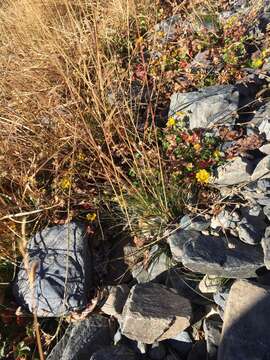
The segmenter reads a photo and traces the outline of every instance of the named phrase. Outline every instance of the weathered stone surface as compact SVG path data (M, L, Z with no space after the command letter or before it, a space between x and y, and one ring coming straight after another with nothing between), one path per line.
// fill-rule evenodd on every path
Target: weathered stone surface
M94 353L90 359L91 360L138 360L139 358L137 354L127 347L123 346L119 346L115 347L112 346L98 351Z
M263 153L269 155L270 155L270 144L266 144L262 146L258 149Z
M198 287L202 294L203 293L213 293L217 292L221 285L222 278L217 277L212 275L205 275L201 281L199 283Z
M104 313L108 315L115 316L116 318L121 317L121 315L124 305L129 293L130 289L126 284L121 284L123 285L114 286L110 287L108 297L105 302L101 309Z
M240 157L236 157L235 159L229 162L222 166L219 166L217 170L217 176L215 180L214 181L215 184L221 186L226 186L235 185L250 181L253 168L253 166L251 162L247 160L245 160Z
M203 216L196 216L193 218L192 218L188 215L186 215L182 217L180 221L180 229L184 230L203 231L207 229L210 225L210 221L206 220Z
M211 227L214 229L218 228L227 229L235 229L236 227L237 222L241 221L240 220L240 217L238 213L234 211L223 209L222 211L211 219Z
M206 128L214 125L218 123L234 123L234 114L237 110L239 101L239 93L233 86L229 85L220 86L212 86L203 88L195 92L183 93L176 93L172 95L169 113L169 116L173 116L177 111L184 111L189 118L190 129L199 128Z
M51 317L65 315L71 311L75 311L81 309L87 305L87 294L90 288L91 274L91 258L83 225L73 222L68 224L51 227L44 230L34 236L30 241L28 248L30 266L36 263L37 269L35 275L34 292L34 296L29 285L28 276L22 265L13 288L16 297L20 303L26 306L31 310L34 302L38 316L43 317Z
M205 334L206 343L207 347L207 359L211 360L215 360L217 359L218 347L220 343L222 327L223 324L221 318L217 315L210 315L212 316L206 318L204 321L203 325L203 329Z
M232 286L224 286L218 290L213 296L213 298L215 302L218 306L219 312L219 314L223 320L225 308L227 299L228 299L230 288Z
M148 268L147 269L148 277L149 281L151 281L155 279L161 274L166 271L167 271L170 266L171 260L167 254L163 252L162 253L158 255L154 255L153 253L153 260L152 258Z
M251 179L253 181L255 181L262 177L266 175L270 172L270 155L267 155L259 162L254 171L252 174Z
M167 240L174 260L180 262L182 261L183 250L184 244L188 241L193 239L197 239L200 235L200 233L196 231L190 230L182 230L180 229L175 232L169 236Z
M109 320L99 315L92 315L91 317L73 324L70 324L61 340L56 345L46 360L89 360L92 354L106 346L109 346L112 340L112 334L109 325Z
M242 360L248 360L270 359L270 343L267 335L270 331L270 324L269 320L270 314L270 287L265 286L245 280L238 280L232 286L226 306L224 318L224 323L218 357L219 360L233 360L237 359Z
M240 241L238 239L221 237L217 238L203 235L196 240L188 241L184 246L182 261L186 267L193 271L215 276L233 278L248 278L256 276L256 270L263 266L263 253L261 247L257 246L252 246L244 244Z
M183 21L179 15L174 15L156 24L154 30L160 34L160 33L162 34L158 36L157 41L162 43L165 44L175 39L177 28L181 25L183 25Z
M123 311L121 326L122 334L133 340L141 341L147 344L152 344L155 342L170 338L186 328L190 325L190 321L192 314L191 305L189 301L181 296L176 294L170 289L159 284L151 283L135 285L131 290Z
M265 233L261 243L263 249L264 255L264 263L267 269L270 269L270 226L268 226L265 231Z

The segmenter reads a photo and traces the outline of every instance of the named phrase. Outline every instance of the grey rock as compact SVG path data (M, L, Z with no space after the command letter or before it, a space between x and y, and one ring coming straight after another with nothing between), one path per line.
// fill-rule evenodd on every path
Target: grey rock
M217 176L214 182L216 185L223 186L237 185L251 180L251 175L253 168L253 164L249 160L245 159L245 160L240 157L236 157L235 159L217 168Z
M236 227L236 223L240 221L240 217L238 213L234 211L223 209L222 211L211 219L211 227L214 229L220 228L225 229L235 229Z
M268 226L265 231L264 237L263 237L261 245L262 245L264 256L264 263L267 269L270 269L270 226Z
M131 271L133 278L137 280L138 283L145 283L149 281L149 274L145 268L143 262L141 262L137 264L132 265Z
M208 236L201 236L196 240L188 241L184 246L182 261L184 266L193 271L215 276L229 278L248 278L256 276L256 270L263 266L263 254L262 249L258 246L253 246L247 245L234 238L228 238L222 237L216 238Z
M239 100L239 93L232 85L221 85L219 86L212 86L203 88L195 92L183 93L176 93L172 95L169 113L169 116L173 116L177 111L184 111L189 118L190 129L199 128L205 128L222 123L234 123L234 115L237 111Z
M226 305L226 302L228 298L230 289L231 286L225 286L221 288L213 295L213 299L218 306L219 308L219 314L223 320L223 317Z
M123 311L123 318L121 324L121 328L122 334L133 340L141 341L147 344L149 344L169 338L175 335L189 326L192 313L191 305L189 301L181 296L176 294L170 289L159 284L151 283L134 285L131 290Z
M92 315L91 317L84 320L69 325L64 335L54 348L46 360L89 360L92 354L106 346L109 346L112 340L112 334L110 328L108 319L99 315Z
M266 144L262 146L258 149L263 153L269 155L270 155L270 144ZM270 130L269 133L270 135Z
M255 181L264 176L270 172L270 155L268 155L265 157L259 162L254 171L252 174L251 179L253 181Z
M218 315L213 315L209 317L208 317L204 320L203 327L203 328L205 335L208 356L207 359L212 360L216 360L217 358L218 348L220 343L222 327L223 323L221 319Z
M13 288L14 293L19 303L27 306L31 312L34 303L36 308L37 316L42 317L52 317L65 315L72 311L83 309L87 303L87 297L91 282L91 258L83 225L73 222L68 224L55 226L45 229L35 235L29 242L28 249L30 267L36 264L37 268L35 273L34 296L30 287L27 273L22 265Z
M259 243L261 240L265 231L266 226L264 213L262 211L256 216L251 216L249 213L249 209L245 208L241 208L241 212L243 216L239 224L237 229L239 238L244 242L251 245L255 245Z
M192 340L188 332L186 331L182 331L184 332L181 332L174 337L165 341L166 345L170 348L174 349L181 357L186 358L186 357L191 350L193 345Z
M264 213L268 219L269 221L270 219L270 205L266 205L268 206L264 206L263 211Z
M115 347L111 346L101 350L93 354L90 360L137 360L139 359L137 355L132 350L127 347L123 346Z
M269 142L270 138L270 118L268 119L269 118L264 118L262 122L261 123L258 128L260 133L265 135L266 138Z
M260 191L266 194L270 194L270 178L264 177L260 179L257 182L257 191Z
M262 207L260 205L256 204L248 210L248 214L255 217L258 216L259 216L262 211Z
M193 218L192 218L188 215L186 215L182 217L180 221L180 225L182 230L186 230L203 231L207 229L210 225L210 221L205 219L203 216L196 216Z
M161 274L166 271L167 271L170 266L171 262L171 260L167 254L163 252L157 256L153 256L153 259L151 259L149 267L148 266L147 270L149 281L151 281L155 279Z
M269 359L270 347L268 336L270 329L269 316L270 318L270 288L250 281L242 280L238 280L232 286L226 306L224 318L224 323L218 356L218 360L235 360L236 358L240 360L250 360Z
M166 350L165 345L159 342L152 344L151 349L149 351L149 356L151 360L163 360L166 355Z
M184 244L188 241L192 239L197 239L200 235L200 233L196 231L188 230L182 230L180 229L175 232L169 236L167 240L174 260L180 262L182 261L183 250Z
M206 342L203 340L198 340L200 341L196 341L192 348L192 349L187 358L187 360L206 360L207 358L207 353Z
M126 284L121 284L123 285L113 286L109 288L109 293L107 298L101 309L105 314L109 315L114 316L117 318L121 317L121 315L124 305L129 293L130 289Z

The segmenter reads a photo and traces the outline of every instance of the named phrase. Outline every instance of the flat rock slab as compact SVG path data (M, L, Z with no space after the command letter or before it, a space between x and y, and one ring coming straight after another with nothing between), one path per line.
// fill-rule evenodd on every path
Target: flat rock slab
M183 93L176 93L172 95L169 113L169 117L174 115L178 112L183 111L189 118L190 129L199 128L205 128L210 127L216 124L234 122L233 118L237 110L239 102L239 92L231 85L221 85L219 86L214 86L206 87L195 92Z
M232 285L226 305L224 317L224 323L222 331L221 343L220 343L218 360L270 360L270 344L269 340L270 324L269 320L270 316L270 287L265 286L254 282L243 280L238 280Z
M156 342L174 337L189 326L192 314L192 310L190 301L183 297L177 294L172 290L162 285L153 283L135 285L131 290L127 301L124 307L122 317L123 315L121 326L122 334L131 339L148 344L152 344Z
M137 354L135 354L132 350L127 347L123 346L113 346L100 350L93 354L90 360L135 360L139 359Z
M64 335L54 348L46 360L89 360L94 353L111 344L113 338L108 319L99 315L93 315L89 318L69 325Z
M250 161L242 159L241 157L236 157L235 159L229 162L224 165L218 167L217 172L217 176L214 182L216 185L223 186L228 186L235 185L250 181L253 169L253 165Z
M28 249L30 267L34 264L36 265L35 280L33 293L30 287L27 273L22 264L13 288L14 293L19 303L28 307L31 312L34 304L38 317L52 317L65 315L72 311L80 310L86 306L87 302L87 294L90 288L91 274L91 258L85 234L84 225L73 222L68 224L51 227L44 230L34 236L29 242Z
M261 246L254 246L242 243L239 239L233 238L217 237L205 236L201 235L197 240L189 240L184 246L182 260L184 266L193 271L209 275L213 275L221 277L232 278L246 278L257 277L256 272L260 267L264 266L263 252Z

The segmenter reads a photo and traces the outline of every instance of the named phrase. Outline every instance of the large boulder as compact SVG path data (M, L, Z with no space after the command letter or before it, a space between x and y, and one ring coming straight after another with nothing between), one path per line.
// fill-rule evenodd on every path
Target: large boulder
M123 310L121 326L122 334L131 339L143 342L143 343L150 344L173 337L190 325L192 311L190 301L162 285L153 283L135 285L131 290L127 301Z
M46 229L36 234L30 239L27 250L29 257L29 269L35 266L33 289L30 285L28 275L23 262L22 263L13 287L14 293L19 303L29 308L32 312L34 308L38 317L52 317L65 315L73 311L79 310L85 307L87 303L87 297L91 282L91 258L86 237L84 226L78 223L73 222L68 224L55 226Z
M46 360L89 360L92 354L111 344L113 338L113 334L110 328L110 324L108 319L99 315L92 315L92 316L84 320L69 325L64 335L56 345Z
M244 280L238 280L232 285L226 305L224 318L224 322L219 350L218 360L265 360L270 359L270 344L268 335L270 331L270 325L269 321L270 313L270 287L261 285L260 284Z
M228 278L248 278L257 276L255 271L264 265L263 256L263 252L260 246L253 246L242 243L241 241L235 238L217 237L205 236L201 235L198 239L188 241L184 246L182 260L184 266L193 271L205 274Z
M207 128L220 123L229 123L233 124L235 115L238 108L239 100L239 94L233 85L220 85L218 86L213 86L202 88L195 92L181 93L174 93L171 98L169 113L169 116L173 116L180 111L184 112L189 117L189 125L191 129L198 128Z

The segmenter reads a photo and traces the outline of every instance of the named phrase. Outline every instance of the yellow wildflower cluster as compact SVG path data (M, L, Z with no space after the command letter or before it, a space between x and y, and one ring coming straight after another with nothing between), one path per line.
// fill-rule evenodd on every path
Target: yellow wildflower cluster
M86 218L87 220L92 222L96 219L97 215L96 213L90 213L86 215Z
M196 178L198 182L203 183L208 183L210 178L210 173L206 170L204 169L199 170L196 174Z

